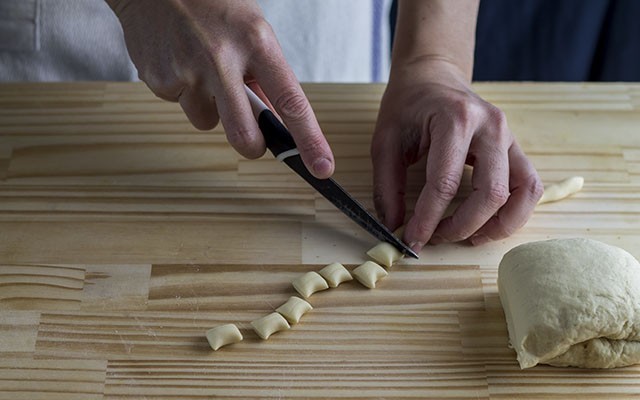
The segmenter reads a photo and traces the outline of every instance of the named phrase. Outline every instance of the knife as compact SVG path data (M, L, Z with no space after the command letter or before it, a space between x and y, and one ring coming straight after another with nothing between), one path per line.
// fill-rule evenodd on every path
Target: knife
M277 160L286 164L342 212L372 235L379 240L387 242L404 254L417 259L418 255L381 223L335 181L331 178L325 179L319 179L313 176L304 164L292 136L287 129L266 105L250 88L245 85L245 90L250 101L253 112L259 127L264 137L267 148L271 151Z

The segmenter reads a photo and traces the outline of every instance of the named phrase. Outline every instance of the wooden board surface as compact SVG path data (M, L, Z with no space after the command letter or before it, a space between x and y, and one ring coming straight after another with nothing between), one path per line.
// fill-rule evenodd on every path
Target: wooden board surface
M239 158L226 143L221 129L201 133L190 126L177 105L155 99L141 83L0 84L0 399L98 399L297 398L637 398L640 394L640 366L606 371L537 367L521 372L507 343L506 327L496 288L497 264L504 253L519 243L548 238L586 236L621 247L640 258L640 86L620 84L477 84L478 93L505 110L511 127L547 183L578 174L586 177L585 190L568 201L540 206L527 226L511 238L477 248L455 244L427 248L418 260L394 266L377 290L367 290L352 282L311 297L314 308L299 325L264 342L248 329L250 321L271 311L293 294L291 279L336 260L354 268L375 242L269 156L253 161ZM362 202L371 208L371 171L368 147L383 86L376 85L308 85L304 86L337 158L336 178ZM239 324L246 341L217 352L209 351L203 331L226 321ZM409 198L412 203L423 179L421 165L411 168Z

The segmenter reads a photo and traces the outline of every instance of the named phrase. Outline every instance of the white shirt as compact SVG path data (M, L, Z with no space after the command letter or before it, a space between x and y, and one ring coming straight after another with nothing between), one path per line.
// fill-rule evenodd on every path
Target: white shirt
M267 20L272 25L286 58L299 80L310 82L363 82L386 81L388 76L390 53L390 32L388 18L391 0L258 0Z
M0 0L0 81L133 80L137 80L137 73L128 56L119 21L103 0ZM392 0L258 0L268 22L272 25L286 58L299 80L305 82L361 82L386 81L389 65L389 43L388 12Z

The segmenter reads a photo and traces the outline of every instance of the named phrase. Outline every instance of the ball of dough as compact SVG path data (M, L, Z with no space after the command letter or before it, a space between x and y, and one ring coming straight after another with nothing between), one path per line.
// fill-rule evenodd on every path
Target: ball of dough
M498 287L508 326L510 341L516 352L521 368L529 368L541 363L557 366L570 366L590 368L611 368L640 363L640 263L632 256L622 249L593 240L580 238L550 240L524 244L513 249L504 256L499 266Z

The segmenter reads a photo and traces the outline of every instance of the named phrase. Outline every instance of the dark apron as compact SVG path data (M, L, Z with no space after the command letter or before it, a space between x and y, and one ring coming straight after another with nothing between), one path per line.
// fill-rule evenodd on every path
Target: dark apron
M640 81L640 0L481 0L477 28L474 73L474 81ZM395 1L390 18L392 33L395 25Z

